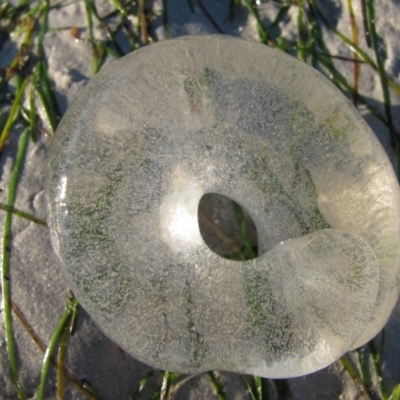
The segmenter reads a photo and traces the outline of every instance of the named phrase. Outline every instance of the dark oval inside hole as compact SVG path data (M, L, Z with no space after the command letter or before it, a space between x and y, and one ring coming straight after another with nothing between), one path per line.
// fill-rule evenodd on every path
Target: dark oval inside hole
M200 232L204 241L212 251L221 256L228 259L242 261L258 257L258 239L256 227L253 221L245 209L229 198L220 194L210 193L203 195L199 203L198 212L198 220Z

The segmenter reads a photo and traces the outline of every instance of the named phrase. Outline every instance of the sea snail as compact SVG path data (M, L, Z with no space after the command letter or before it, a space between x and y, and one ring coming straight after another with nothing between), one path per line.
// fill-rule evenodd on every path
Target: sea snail
M383 327L399 295L399 188L389 160L371 131L346 98L320 73L280 51L237 38L217 35L185 37L150 45L112 63L94 77L70 107L59 126L50 154L47 182L48 216L53 245L76 296L99 326L112 339L134 357L160 369L188 373L219 369L276 378L304 375L329 365L350 349L363 345ZM242 262L222 258L209 249L200 235L197 214L199 202L205 193L223 194L241 205L256 222L260 257Z

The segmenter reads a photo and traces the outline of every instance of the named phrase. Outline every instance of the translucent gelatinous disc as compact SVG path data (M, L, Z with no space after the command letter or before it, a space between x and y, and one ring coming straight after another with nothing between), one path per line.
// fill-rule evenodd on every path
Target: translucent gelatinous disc
M307 374L330 364L351 348L363 344L383 327L399 294L399 189L389 161L371 131L340 92L315 70L287 55L260 44L224 36L180 38L151 45L112 63L93 79L69 109L56 134L49 164L47 194L52 241L77 297L106 334L138 359L161 369L191 373L216 368L278 378ZM237 201L252 217L257 227L260 257L240 263L221 258L206 246L199 231L197 212L199 202L204 193L218 193Z

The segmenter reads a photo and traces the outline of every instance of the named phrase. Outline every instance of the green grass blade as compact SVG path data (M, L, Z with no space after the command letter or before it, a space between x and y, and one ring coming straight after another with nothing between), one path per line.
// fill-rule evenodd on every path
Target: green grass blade
M44 60L39 60L37 66L37 70L34 72L38 74L37 78L37 82L38 82L36 87L38 94L43 106L50 126L54 134L58 124L61 117L61 113L58 106L52 83L48 74L47 67Z
M380 355L377 349L373 340L372 340L368 343L368 347L370 351L372 358L374 369L376 374L378 378L379 387L381 392L382 398L385 400L387 400L389 396L387 394L386 389L383 383L381 365L380 359Z
M86 15L87 28L89 40L92 46L92 71L93 75L97 74L104 60L104 51L96 42L94 38L93 31L93 16L97 16L97 12L94 8L93 3L89 0L84 0Z
M130 398L130 400L138 400L142 392L151 378L153 377L153 373L152 372L148 372L139 382L139 386L137 390L135 392Z
M168 11L167 0L162 0L163 12L163 23L165 31L165 37L168 38L169 38L169 20Z
M329 20L322 12L314 0L309 0L310 2L318 13L321 18L329 29L333 32L339 37L340 37L345 44L365 62L371 66L375 71L378 71L378 67L374 61L358 46L354 43L331 24ZM389 77L387 77L388 84L400 97L400 86L394 81Z
M39 385L37 393L37 400L43 400L46 383L51 363L51 359L59 341L63 333L64 329L67 325L70 319L77 301L76 299L69 299L68 303L65 309L64 313L55 330L44 356L41 376Z
M370 36L369 28L366 16L366 4L365 0L361 0L361 9L362 19L365 37L365 40L368 48L370 48L372 47L371 43Z
M106 46L106 49L107 53L115 58L119 58L125 54L124 52L118 43L116 39L116 35L120 29L122 29L123 24L121 22L116 28L113 32L108 25L104 25L107 32L108 42ZM111 46L112 45L115 49L115 50L109 46Z
M392 394L390 395L389 400L400 400L400 384L398 384L398 386L397 384L393 390Z
M375 26L375 13L373 0L365 0L366 8L366 18L369 30L369 35L372 47L373 47L375 55L377 67L377 71L379 75L380 79L384 102L385 111L388 125L391 137L391 142L393 149L399 145L399 138L395 135L394 131L394 127L392 118L391 107L391 103L388 82L386 73L384 69L384 65L382 59L380 55L378 43L378 39Z
M0 136L0 152L4 147L13 126L17 118L22 104L22 100L25 92L26 87L29 81L30 77L28 75L24 80L17 90L16 96L7 119L4 127Z
M27 333L42 352L45 353L46 347L43 341L39 336L27 319L19 306L15 302L11 302L12 311L19 321ZM86 388L85 390L83 383L76 377L64 368L64 373L69 382L74 385L77 389L89 399L92 400L97 400L97 398L90 393ZM57 364L53 358L52 362L56 367ZM2 288L0 284L0 296L2 293Z
M6 204L0 203L0 210L2 210L11 213L15 215L33 222L42 226L47 226L46 222L43 220L31 215L13 207L11 207Z
M93 36L93 25L92 14L94 13L93 11L93 7L90 1L88 0L84 0L86 15L86 20L88 35L90 41L93 41L94 37Z
M43 17L41 22L40 29L38 37L38 55L40 59L43 59L44 57L43 43L46 32L47 34L48 28L48 15L50 11L50 5L49 0L43 0L39 3L37 11L40 11L40 13Z
M127 6L123 4L118 0L110 0L113 5L117 8L121 22L116 29L112 32L106 23L105 25L112 43L116 48L118 53L122 56L124 53L120 47L115 39L115 36L121 26L128 39L131 46L131 50L134 50L138 48L138 39L137 37L131 28L131 25L129 19L129 12L126 7ZM100 18L99 21L104 25L104 18Z
M161 372L162 373L155 375L151 372L150 372L140 381L138 389L135 392L130 398L130 400L136 400L143 399L144 392L148 386L153 390L147 399L150 400L166 400L172 397L175 391L171 389L171 385L179 376L179 374L172 374L167 371Z
M316 0L310 0L310 3L317 12L319 16L323 21L327 27L341 39L349 48L367 63L371 66L376 70L377 69L376 65L372 59L371 59L367 53L366 53L350 39L339 31L336 27L333 26L329 20L322 11L317 4Z
M93 399L98 400L102 400L102 398L97 391L87 380L83 380L83 387L90 395Z
M57 363L57 382L56 384L57 400L65 400L64 394L65 378L64 370L69 334L68 326L65 325L62 332L58 350Z
M56 386L57 396L57 400L64 400L64 384L66 376L65 362L69 337L74 335L75 331L76 325L80 307L79 303L76 301L71 307L71 311L70 324L64 326L62 334L59 345L57 360L56 367L57 365L57 382ZM74 296L70 290L69 297L70 301L74 300Z
M262 392L263 392L262 383L262 378L257 376L254 376L253 379L257 393L258 393L258 398L261 400L263 399Z
M213 371L209 371L208 374L211 384L213 387L217 395L219 400L227 400L227 398L224 392L224 390L223 386L217 379Z
M160 400L166 400L169 398L169 394L171 383L171 374L167 371L165 371L162 382L162 384L160 396Z
M346 357L347 356L341 356L340 360L344 368L349 375L352 379L355 385L359 391L361 396L363 400L372 400L363 382L358 375L357 371L356 371L352 365Z
M268 40L268 34L264 26L258 11L256 7L248 0L243 0L246 7L250 14L254 17L256 21L256 25L259 36L260 42L266 44Z
M329 63L327 57L324 55L318 54L318 60L323 67L331 74L331 78L334 84L343 90L348 92L357 98L357 102L366 106L371 113L373 115L380 121L387 126L387 121L385 117L381 114L372 106L357 92L354 89L347 81L344 76L339 73L331 63ZM396 135L400 136L400 132L395 130Z
M349 17L350 21L352 36L353 43L357 45L359 44L359 37L358 28L356 23L356 19L353 7L352 0L347 0L347 5L349 13ZM358 63L358 55L355 53L353 53L353 58L354 62L353 67L353 84L354 92L358 93L359 87L360 67L360 63ZM357 107L357 96L353 94L353 104Z
M297 54L298 58L302 61L306 61L306 44L303 38L304 33L305 29L303 19L304 21L304 12L302 6L302 1L298 0L298 4L297 25Z
M92 47L92 71L95 76L100 70L105 60L107 53L107 52L103 44L99 42L93 41L91 41Z
M70 325L69 330L70 335L72 336L75 334L77 323L78 318L80 309L80 305L78 302L73 306L72 311L72 313ZM72 291L70 291L69 296L71 299L74 298Z
M146 1L148 0L138 0L138 31L140 31L141 36L143 45L147 46L150 42L149 34L148 29L148 24L146 8Z
M176 373L171 375L171 386L169 394L170 395L170 399L173 399L175 395L187 382L195 377L200 376L197 374L189 375L183 378L181 374Z
M252 377L252 383L251 385L245 376L241 375L242 378L247 388L247 392L248 392L252 400L270 400L270 395L268 385L268 381L273 386L275 386L275 381L260 377L256 376Z
M272 30L277 27L278 27L279 24L284 18L287 14L290 8L290 5L282 5L279 10L275 18L267 28L266 27L267 39L268 39L271 34Z
M361 377L364 384L368 391L371 391L373 386L370 372L369 371L367 359L366 349L367 348L364 347L357 349L357 353L359 362L361 369Z
M5 219L2 252L2 289L5 326L6 334L7 352L12 381L16 389L19 399L24 400L26 397L20 383L17 363L15 342L13 328L11 298L10 269L10 260L12 240L12 219L13 213L7 209ZM13 209L16 197L17 188L29 142L30 134L29 128L26 128L23 132L20 139L16 158L9 186L7 205L8 209Z
M244 252L247 260L254 259L256 256L253 250L251 245L251 241L248 233L246 227L243 210L242 209L240 205L235 202L233 202L234 210L236 217L239 229L244 245Z
M383 123L388 126L388 120L383 116L362 97L359 94L355 87L349 84L345 78L335 67L332 61L331 56L323 40L323 36L320 27L315 19L316 16L313 5L310 1L309 17L310 23L315 26L312 30L313 40L315 44L320 50L319 52L315 53L317 60L329 73L333 82L340 88L352 94L354 99L361 104L366 105L370 112ZM358 59L360 60L357 61L364 62L366 61ZM396 135L399 135L399 132L395 132Z
M29 114L28 119L29 117L29 123L33 141L36 141L36 129L38 121L35 103L34 92L35 94L35 84L34 80L35 78L35 74L33 78L33 83L31 86L29 94Z
M255 392L252 387L248 381L245 376L241 375L242 378L247 388L247 392L248 392L251 398L251 400L261 400L258 395L258 393L255 389Z
M110 0L112 5L116 8L123 18L126 18L129 14L124 5L118 0Z

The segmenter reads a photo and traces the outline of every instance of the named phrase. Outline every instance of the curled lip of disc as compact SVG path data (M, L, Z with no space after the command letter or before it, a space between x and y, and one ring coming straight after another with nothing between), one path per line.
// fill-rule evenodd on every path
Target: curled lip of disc
M172 360L177 357L171 345L171 353L167 344L162 353L157 353L157 361L167 369L195 372L211 369L224 369L274 378L294 377L310 373L329 365L350 349L361 333L370 317L375 304L379 278L379 267L372 249L362 238L342 231L328 229L299 238L283 242L257 259L241 263L224 259L210 252L202 246L191 254L192 261L183 266L170 266L169 277L180 282L171 283L175 288L174 295L190 301L190 307L181 304L182 331L168 332L171 343L181 338L184 350L182 359L175 364ZM159 332L166 332L160 323ZM150 354L146 354L144 359L151 359ZM154 347L160 347L155 341Z
M358 338L365 326L375 305L379 276L379 267L372 249L362 238L342 231L328 229L278 244L275 248L252 263L247 263L243 269L247 298L249 323L255 335L254 341L258 345L252 345L248 352L258 359L258 367L250 368L251 373L276 378L304 375L329 365L345 353Z

